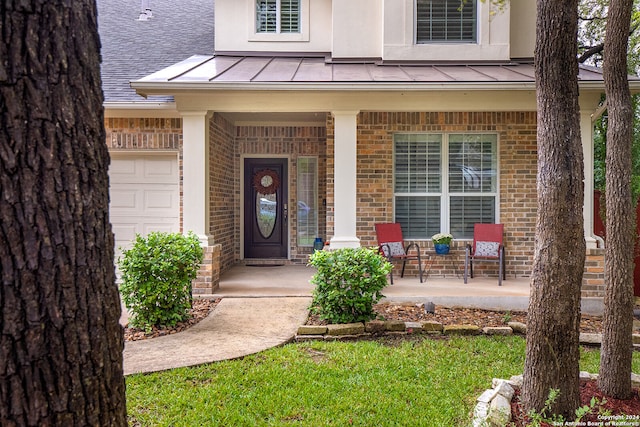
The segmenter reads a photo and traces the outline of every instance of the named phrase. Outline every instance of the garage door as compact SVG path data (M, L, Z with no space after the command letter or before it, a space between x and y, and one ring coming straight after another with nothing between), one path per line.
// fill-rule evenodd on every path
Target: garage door
M179 173L176 155L146 155L112 154L109 172L110 180L110 217L115 237L116 261L121 251L118 248L127 248L137 234L145 235L152 231L179 232Z

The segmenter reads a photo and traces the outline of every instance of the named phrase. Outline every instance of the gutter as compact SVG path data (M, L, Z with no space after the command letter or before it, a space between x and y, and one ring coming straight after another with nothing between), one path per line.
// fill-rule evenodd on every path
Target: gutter
M535 90L535 82L493 83L410 83L405 82L399 83L347 82L343 83L335 82L318 84L314 83L271 82L267 83L243 82L220 83L210 82L160 82L137 81L131 82L131 86L141 96L171 93L186 91L325 91L356 91L377 92L400 91L410 92L429 91L484 91L509 90L530 91Z
M123 102L103 102L105 118L178 118L180 117L175 100L164 102L137 101Z
M176 104L174 101L168 102L139 101L119 102L112 102L106 101L102 104L105 109L122 110L176 110Z

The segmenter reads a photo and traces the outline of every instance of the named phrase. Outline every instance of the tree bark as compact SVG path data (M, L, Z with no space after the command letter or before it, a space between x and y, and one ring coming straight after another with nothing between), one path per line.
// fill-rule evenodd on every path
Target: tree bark
M608 116L606 155L606 223L605 280L606 286L599 382L599 387L606 395L624 400L631 396L632 329L634 300L633 281L635 234L635 215L631 187L632 163L632 135L633 111L627 73L627 50L633 0L610 0L605 39L604 74Z
M113 264L113 237L108 216L108 154L105 141L95 0L27 0L0 2L0 281L0 426L122 426L127 424L122 364L123 332L118 322L121 311Z
M552 412L563 415L567 419L573 419L579 403L579 343L580 291L584 266L585 250L583 215L584 187L583 155L580 133L577 75L577 0L538 0L535 59L538 121L537 125L538 151L538 173L537 177L538 207L534 261L531 282L531 293L528 314L527 344L524 374L523 397L527 410L541 411L551 389L558 389L560 393L552 408Z

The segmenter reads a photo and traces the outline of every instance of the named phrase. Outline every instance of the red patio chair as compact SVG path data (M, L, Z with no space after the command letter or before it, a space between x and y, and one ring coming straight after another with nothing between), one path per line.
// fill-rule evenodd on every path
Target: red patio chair
M473 277L473 261L487 261L498 262L498 283L500 287L503 279L506 280L506 274L504 266L503 224L484 224L478 223L474 225L474 236L472 245L467 245L465 253L464 282L466 285L469 272L472 279Z
M403 277L407 260L417 260L420 282L423 283L423 269L419 245L415 243L411 243L405 247L400 223L382 223L380 224L375 224L375 228L380 252L387 258L390 263L402 261L401 277ZM390 276L391 285L393 283L393 274L391 271ZM411 249L415 250L410 253Z

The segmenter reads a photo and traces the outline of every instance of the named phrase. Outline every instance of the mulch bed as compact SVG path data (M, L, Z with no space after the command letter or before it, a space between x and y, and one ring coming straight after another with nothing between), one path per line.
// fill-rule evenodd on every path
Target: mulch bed
M604 395L598 387L596 380L583 380L580 384L580 394L581 406L587 406L592 408L591 412L581 418L580 423L572 424L556 424L557 425L612 426L616 425L625 426L640 426L640 403L640 397L638 389L633 389L632 397L628 400L615 399ZM520 401L520 390L517 389L511 404L512 418L512 427L525 427L531 425L531 421L524 411ZM552 427L554 424L545 423L541 423L540 427ZM591 403L592 398L597 399L597 403L592 407ZM605 416L613 418L604 418Z
M151 331L146 331L142 329L130 327L124 327L124 333L125 341L132 341L141 340L178 333L196 324L210 314L215 308L221 299L219 298L214 300L202 299L193 299L192 308L189 313L189 318L185 321L179 323L173 327L162 327L164 328L153 327Z
M381 303L374 305L374 310L377 314L377 318L382 320L421 321L436 321L445 325L462 324L469 324L481 327L491 327L502 326L511 321L526 323L527 314L523 312L497 311L463 308L448 308L440 306L436 306L433 314L426 312L423 304L402 304ZM602 331L602 318L583 315L581 319L581 332L598 333ZM328 323L312 313L307 321L308 325L324 325ZM640 332L639 328L636 332Z

